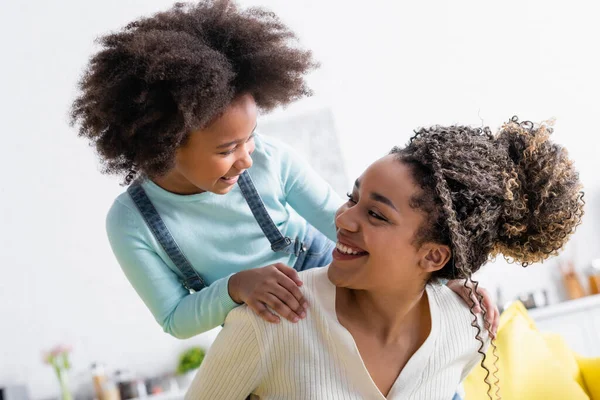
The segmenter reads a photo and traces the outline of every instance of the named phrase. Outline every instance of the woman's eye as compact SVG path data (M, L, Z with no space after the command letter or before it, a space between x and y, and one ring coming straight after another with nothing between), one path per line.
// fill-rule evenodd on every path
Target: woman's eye
M387 221L387 219L373 211L368 211L369 216L370 216L379 220L383 221Z
M347 193L346 195L348 199L348 202L355 204L357 203L351 193Z

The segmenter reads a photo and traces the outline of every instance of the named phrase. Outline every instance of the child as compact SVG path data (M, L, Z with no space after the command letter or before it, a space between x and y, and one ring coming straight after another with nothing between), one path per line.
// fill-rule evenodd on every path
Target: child
M188 338L221 325L229 311L243 302L267 321L278 322L280 318L268 309L295 323L306 316L307 303L298 288L301 284L296 271L329 264L335 240L334 212L344 202L291 148L255 133L258 111L267 111L310 94L302 76L316 66L310 52L294 47L295 36L273 13L260 9L239 10L231 1L204 1L197 4L176 4L172 9L131 23L122 30L99 39L102 49L94 55L80 83L80 93L72 107L72 123L79 126L79 134L93 142L108 173L123 175L130 188L116 199L107 216L107 233L114 253L125 274L164 331L178 338ZM464 298L467 291L456 287Z

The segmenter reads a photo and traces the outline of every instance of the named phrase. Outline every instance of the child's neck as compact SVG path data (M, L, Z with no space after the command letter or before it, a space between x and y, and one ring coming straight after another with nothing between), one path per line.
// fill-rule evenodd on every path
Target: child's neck
M174 170L172 170L159 177L150 178L154 183L163 189L169 192L180 195L188 195L202 193L205 191L201 189L194 185L182 175Z

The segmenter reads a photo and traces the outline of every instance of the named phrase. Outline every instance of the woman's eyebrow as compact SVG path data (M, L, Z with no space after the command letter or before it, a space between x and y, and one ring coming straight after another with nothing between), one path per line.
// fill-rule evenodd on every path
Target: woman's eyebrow
M374 192L370 194L370 198L375 201L382 203L390 207L396 211L398 211L394 204L393 203L390 199L378 193Z
M370 198L375 201L379 202L388 206L398 212L398 210L390 199L376 192L374 192L370 194ZM356 189L360 189L360 182L357 178L354 185Z

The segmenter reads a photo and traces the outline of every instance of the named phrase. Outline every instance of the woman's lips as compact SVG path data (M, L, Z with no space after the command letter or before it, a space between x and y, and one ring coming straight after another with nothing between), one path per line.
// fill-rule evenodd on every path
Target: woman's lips
M362 249L344 242L339 241L336 243L336 247L333 252L333 258L337 260L350 260L359 258L370 254Z

